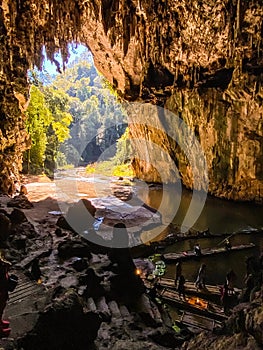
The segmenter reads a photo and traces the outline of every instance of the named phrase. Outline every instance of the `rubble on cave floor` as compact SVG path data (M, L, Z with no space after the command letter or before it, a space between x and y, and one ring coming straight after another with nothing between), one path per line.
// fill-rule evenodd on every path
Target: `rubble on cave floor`
M10 298L10 302L6 310L6 317L10 319L12 331L10 337L0 341L0 345L5 349L54 349L61 347L68 350L72 332L81 336L73 337L74 349L80 349L84 345L101 349L138 349L141 345L153 350L169 348L189 350L198 348L205 350L208 346L212 349L236 349L239 343L243 349L259 349L262 341L262 292L257 292L253 303L247 302L234 310L224 329L218 330L219 333L205 332L193 337L191 333L181 335L171 331L171 321L146 294L142 292L136 300L129 299L135 288L128 283L120 284L108 255L104 252L94 251L92 245L75 233L55 225L57 218L52 215L33 223L28 221L27 216L28 209L23 209L7 207L7 201L3 200L0 210L1 217L0 224L7 231L0 238L7 257L12 263L12 270L20 277L20 285ZM32 263L38 261L41 276L37 281L32 272ZM117 293L118 285L122 286L122 294L129 296L125 298ZM244 309L246 314L244 319Z
M124 285L113 267L107 254L93 252L91 246L81 237L70 231L59 228L61 234L57 233L58 228L54 224L54 218L50 215L50 220L44 220L32 223L27 220L27 209L10 208L4 203L1 208L1 214L6 218L8 233L1 243L5 249L6 256L12 263L12 270L19 278L19 283L16 290L10 294L9 304L5 311L5 317L10 320L12 331L10 337L0 341L0 345L9 349L56 349L60 348L71 349L70 344L74 344L74 349L82 349L84 345L89 346L95 342L95 346L99 349L121 348L125 346L137 348L139 344L147 345L149 349L160 349L167 345L164 334L169 334L169 343L181 345L185 338L175 336L171 331L162 321L162 316L156 305L144 293L143 286L139 287L137 277L133 280L128 278ZM40 274L37 279L32 272L32 266L34 262L38 264ZM121 284L121 294L115 291L120 289ZM137 287L138 293L134 293Z

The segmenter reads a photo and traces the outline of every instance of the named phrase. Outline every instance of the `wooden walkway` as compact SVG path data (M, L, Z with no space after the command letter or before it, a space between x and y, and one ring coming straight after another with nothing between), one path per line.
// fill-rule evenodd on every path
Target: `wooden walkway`
M252 243L247 244L234 246L229 250L227 250L223 247L217 248L210 248L202 249L202 254L200 257L196 255L193 251L189 251L177 253L168 253L164 254L164 258L166 262L175 262L179 260L199 259L203 257L216 256L214 255L221 254L229 254L233 252L234 251L239 251L254 248L256 244Z
M18 302L20 302L36 293L37 293L41 290L42 293L43 291L43 287L35 282L26 277L25 275L19 274L16 271L16 274L19 278L18 284L15 290L14 291L9 293L9 299L8 304L10 309L11 305L15 304Z
M4 313L4 317L10 321L11 332L10 337L15 338L21 336L32 329L37 321L39 313L44 307L46 305L47 295L46 291L43 285L31 280L21 271L16 270L11 272L19 277L17 288L14 291L9 293L9 299Z
M215 301L219 302L221 297L220 289L220 285L211 285L207 284L205 289L200 289L196 290L195 283L191 281L186 281L185 284L185 293L188 295L192 295L207 299L208 300ZM175 290L174 280L175 279L162 277L158 279L158 285L164 288L167 288ZM235 295L241 294L242 290L237 288L234 288Z

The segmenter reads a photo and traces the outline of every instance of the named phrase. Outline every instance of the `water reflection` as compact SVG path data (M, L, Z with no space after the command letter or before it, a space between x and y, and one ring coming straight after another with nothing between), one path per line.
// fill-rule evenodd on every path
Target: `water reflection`
M194 229L201 231L205 230L209 228L211 233L220 233L233 232L250 228L263 228L263 207L252 203L239 203L220 199L208 196L203 209L199 217L193 226ZM159 209L161 202L162 206L161 212L164 224L169 224L171 221L171 216L174 223L180 227L187 213L192 197L192 192L175 185L170 186L168 185L150 188L144 181L136 181L134 184L135 197L128 203L132 205L137 202L136 195L142 201L154 208ZM78 184L85 183L89 186L93 185L97 197L112 195L111 182L113 178L99 175L87 176L84 169L76 168L78 169L56 172L56 184L59 192L63 191L78 200L79 198ZM197 197L196 205L198 208L199 200ZM85 198L85 193L81 192Z
M195 281L199 267L204 262L207 266L207 284L223 284L227 272L232 269L234 270L237 276L236 282L236 286L242 288L244 285L244 277L246 273L246 267L245 263L246 257L254 255L258 256L261 251L263 251L263 236L260 234L245 235L244 234L232 236L231 241L232 245L246 244L252 242L257 246L252 249L241 251L234 251L226 255L219 255L211 257L203 257L198 261L191 260L183 262L183 272L187 280ZM205 248L219 246L223 239L217 238L212 239L208 239L190 240L177 243L167 248L165 252L179 252L188 250L192 250L195 243L198 242L202 248ZM175 264L167 265L167 269L166 276L173 278L175 273Z
M208 196L205 205L201 214L193 226L194 229L201 231L209 229L211 233L231 233L252 228L263 228L263 207L261 206L249 203L239 203L223 200ZM262 234L249 235L239 234L232 236L231 241L232 245L244 244L252 242L257 245L257 249L237 252L233 252L225 256L220 255L208 258L202 258L200 262L192 261L187 261L183 263L184 274L187 279L194 281L196 277L199 266L203 261L207 266L207 283L223 283L226 274L232 267L237 275L237 286L242 287L245 273L245 257L254 254L259 254L263 249L263 239ZM176 192L176 187L162 186L151 187L144 182L140 181L135 181L134 186L135 196L128 203L132 205L140 205L144 202L154 208L159 209L160 203L162 203L161 213L164 224L168 224L173 220L174 224L180 226L184 219L192 198L191 191L183 190L180 196L180 187ZM112 190L110 186L112 179L108 177L100 176L86 176L84 169L81 173L78 169L58 173L57 185L65 182L66 193L79 200L78 184L84 182L88 182L88 188L93 183L97 197L107 196L112 195ZM222 241L221 237L212 239L207 238L198 240L190 240L177 243L167 248L167 251L176 252L184 251L193 249L195 243L198 242L202 248L215 247ZM167 269L167 276L174 277L175 265L169 265ZM82 189L81 193L85 198L85 194Z
M208 196L202 212L193 227L195 229L201 231L205 230L209 228L210 232L216 234L243 231L253 228L263 228L263 207L255 204L228 201ZM247 256L256 255L263 251L263 235L259 234L236 234L231 237L231 245L247 244L251 242L257 245L255 249L233 252L225 256L220 255L212 257L203 257L199 261L187 261L183 263L183 272L187 280L195 281L200 264L204 262L207 266L207 284L223 284L227 272L232 268L237 275L236 286L242 288L244 285L244 278L246 271L245 260ZM174 224L179 226L182 224L192 198L191 191L183 190L182 198L171 193L166 189L155 188L141 191L138 183L138 196L149 205L157 209L161 200L165 198L167 210L162 212L163 219L167 218L167 211L169 214L169 208L173 208L173 201L180 201L180 206L173 220ZM166 248L166 252L177 252L193 250L195 243L199 242L201 248L206 248L219 246L223 239L219 237L211 239L210 238L191 240L179 242ZM175 264L167 266L167 277L174 277L175 271Z
M205 205L201 214L193 226L194 229L201 231L209 229L211 233L230 233L251 228L263 228L263 207L255 204L243 202L237 202L229 201L208 196ZM184 219L191 201L192 197L191 191L183 189L182 197L171 192L169 188L163 189L149 189L145 192L145 186L141 191L140 184L138 181L138 196L149 205L157 209L164 196L166 203L166 210L162 212L163 218L169 217L171 211L174 207L174 203L179 201L180 205L173 219L174 224L180 226Z

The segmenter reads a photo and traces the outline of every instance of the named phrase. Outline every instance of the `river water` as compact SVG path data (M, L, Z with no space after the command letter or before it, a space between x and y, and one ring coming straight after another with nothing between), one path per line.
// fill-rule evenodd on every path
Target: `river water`
M192 226L196 230L201 231L209 229L211 234L230 233L235 233L231 239L232 246L252 242L256 244L257 248L238 252L233 252L226 256L220 255L207 258L203 257L199 262L195 261L187 261L183 263L183 273L186 279L194 281L196 277L200 264L204 262L207 266L207 283L216 284L222 284L229 269L233 269L237 273L236 287L242 287L245 273L245 258L251 255L260 253L263 249L263 240L262 233L254 233L247 234L247 231L251 231L263 228L263 206L250 203L239 203L207 196L203 206L202 201L202 196L195 198L197 211L201 211L200 216L196 215L196 219ZM172 221L176 226L180 226L184 221L189 209L189 205L193 197L191 191L172 186L164 186L164 188L156 186L152 187L141 181L134 181L133 186L134 196L131 202L138 199L155 208L161 211L163 221L167 224ZM88 196L82 186L81 193L76 193L80 182L84 183L93 184L97 197L112 195L112 187L111 189L112 178L97 175L93 176L86 176L84 171L71 171L59 172L56 177L57 184L62 181L65 181L64 188L67 188L67 195L73 196L75 200ZM223 240L220 238L207 239L189 240L177 243L167 248L167 251L174 252L184 251L193 249L194 244L198 241L202 248L213 247L217 246ZM174 277L175 266L172 264L167 266L167 277ZM74 181L74 186L68 185Z
M208 196L200 215L192 227L199 231L203 231L207 229L213 234L228 233L235 233L231 238L231 245L247 244L251 242L255 244L257 248L232 253L225 256L221 255L207 258L202 257L199 262L195 261L187 261L183 263L183 273L186 279L191 281L195 281L201 263L207 264L207 284L223 284L226 274L230 269L234 270L237 276L236 282L236 286L242 288L244 285L244 278L246 271L245 259L249 256L260 254L263 250L263 233L247 233L250 231L263 228L263 207L255 204L229 201ZM167 202L167 208L172 207L174 201L179 199L174 194L172 190L167 189L155 188L148 191L140 190L140 185L138 192L141 199L156 209L164 196ZM219 237L217 238L204 238L179 242L166 248L165 252L177 252L193 250L195 243L199 243L202 248L219 246L223 239ZM180 198L181 202L173 220L174 224L180 226L185 218L192 196L191 192L187 190L183 190ZM167 266L166 277L174 277L176 267L172 264Z

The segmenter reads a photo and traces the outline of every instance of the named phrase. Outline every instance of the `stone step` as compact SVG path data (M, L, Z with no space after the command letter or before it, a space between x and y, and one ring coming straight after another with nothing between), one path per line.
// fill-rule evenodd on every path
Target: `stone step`
M143 294L140 299L138 303L139 312L138 312L141 318L146 325L150 327L155 327L159 325L159 324L163 322L160 320L159 313L156 309L155 307L148 297L144 294Z
M113 317L117 319L121 319L122 317L119 307L116 301L113 300L109 302L108 305L109 308Z
M107 317L111 317L111 312L107 304L104 296L100 298L96 301L96 306L98 311L102 314Z
M119 308L122 316L124 320L128 320L127 321L132 319L133 318L128 309L125 305L120 305Z
M94 299L90 297L91 298L88 298L85 304L84 310L86 311L84 312L97 312L97 309Z
M152 308L150 300L145 294L143 294L140 299L140 308L141 312L148 314L153 320L155 317L155 315Z
M160 312L155 304L151 301L150 302L151 308L154 315L154 318L158 324L162 324L163 322L162 317L160 313Z
M9 296L11 297L15 295L19 292L23 290L23 289L27 289L29 287L27 286L32 286L32 282L30 281L26 282L23 283L19 282L18 283L14 291L13 292L9 292Z

